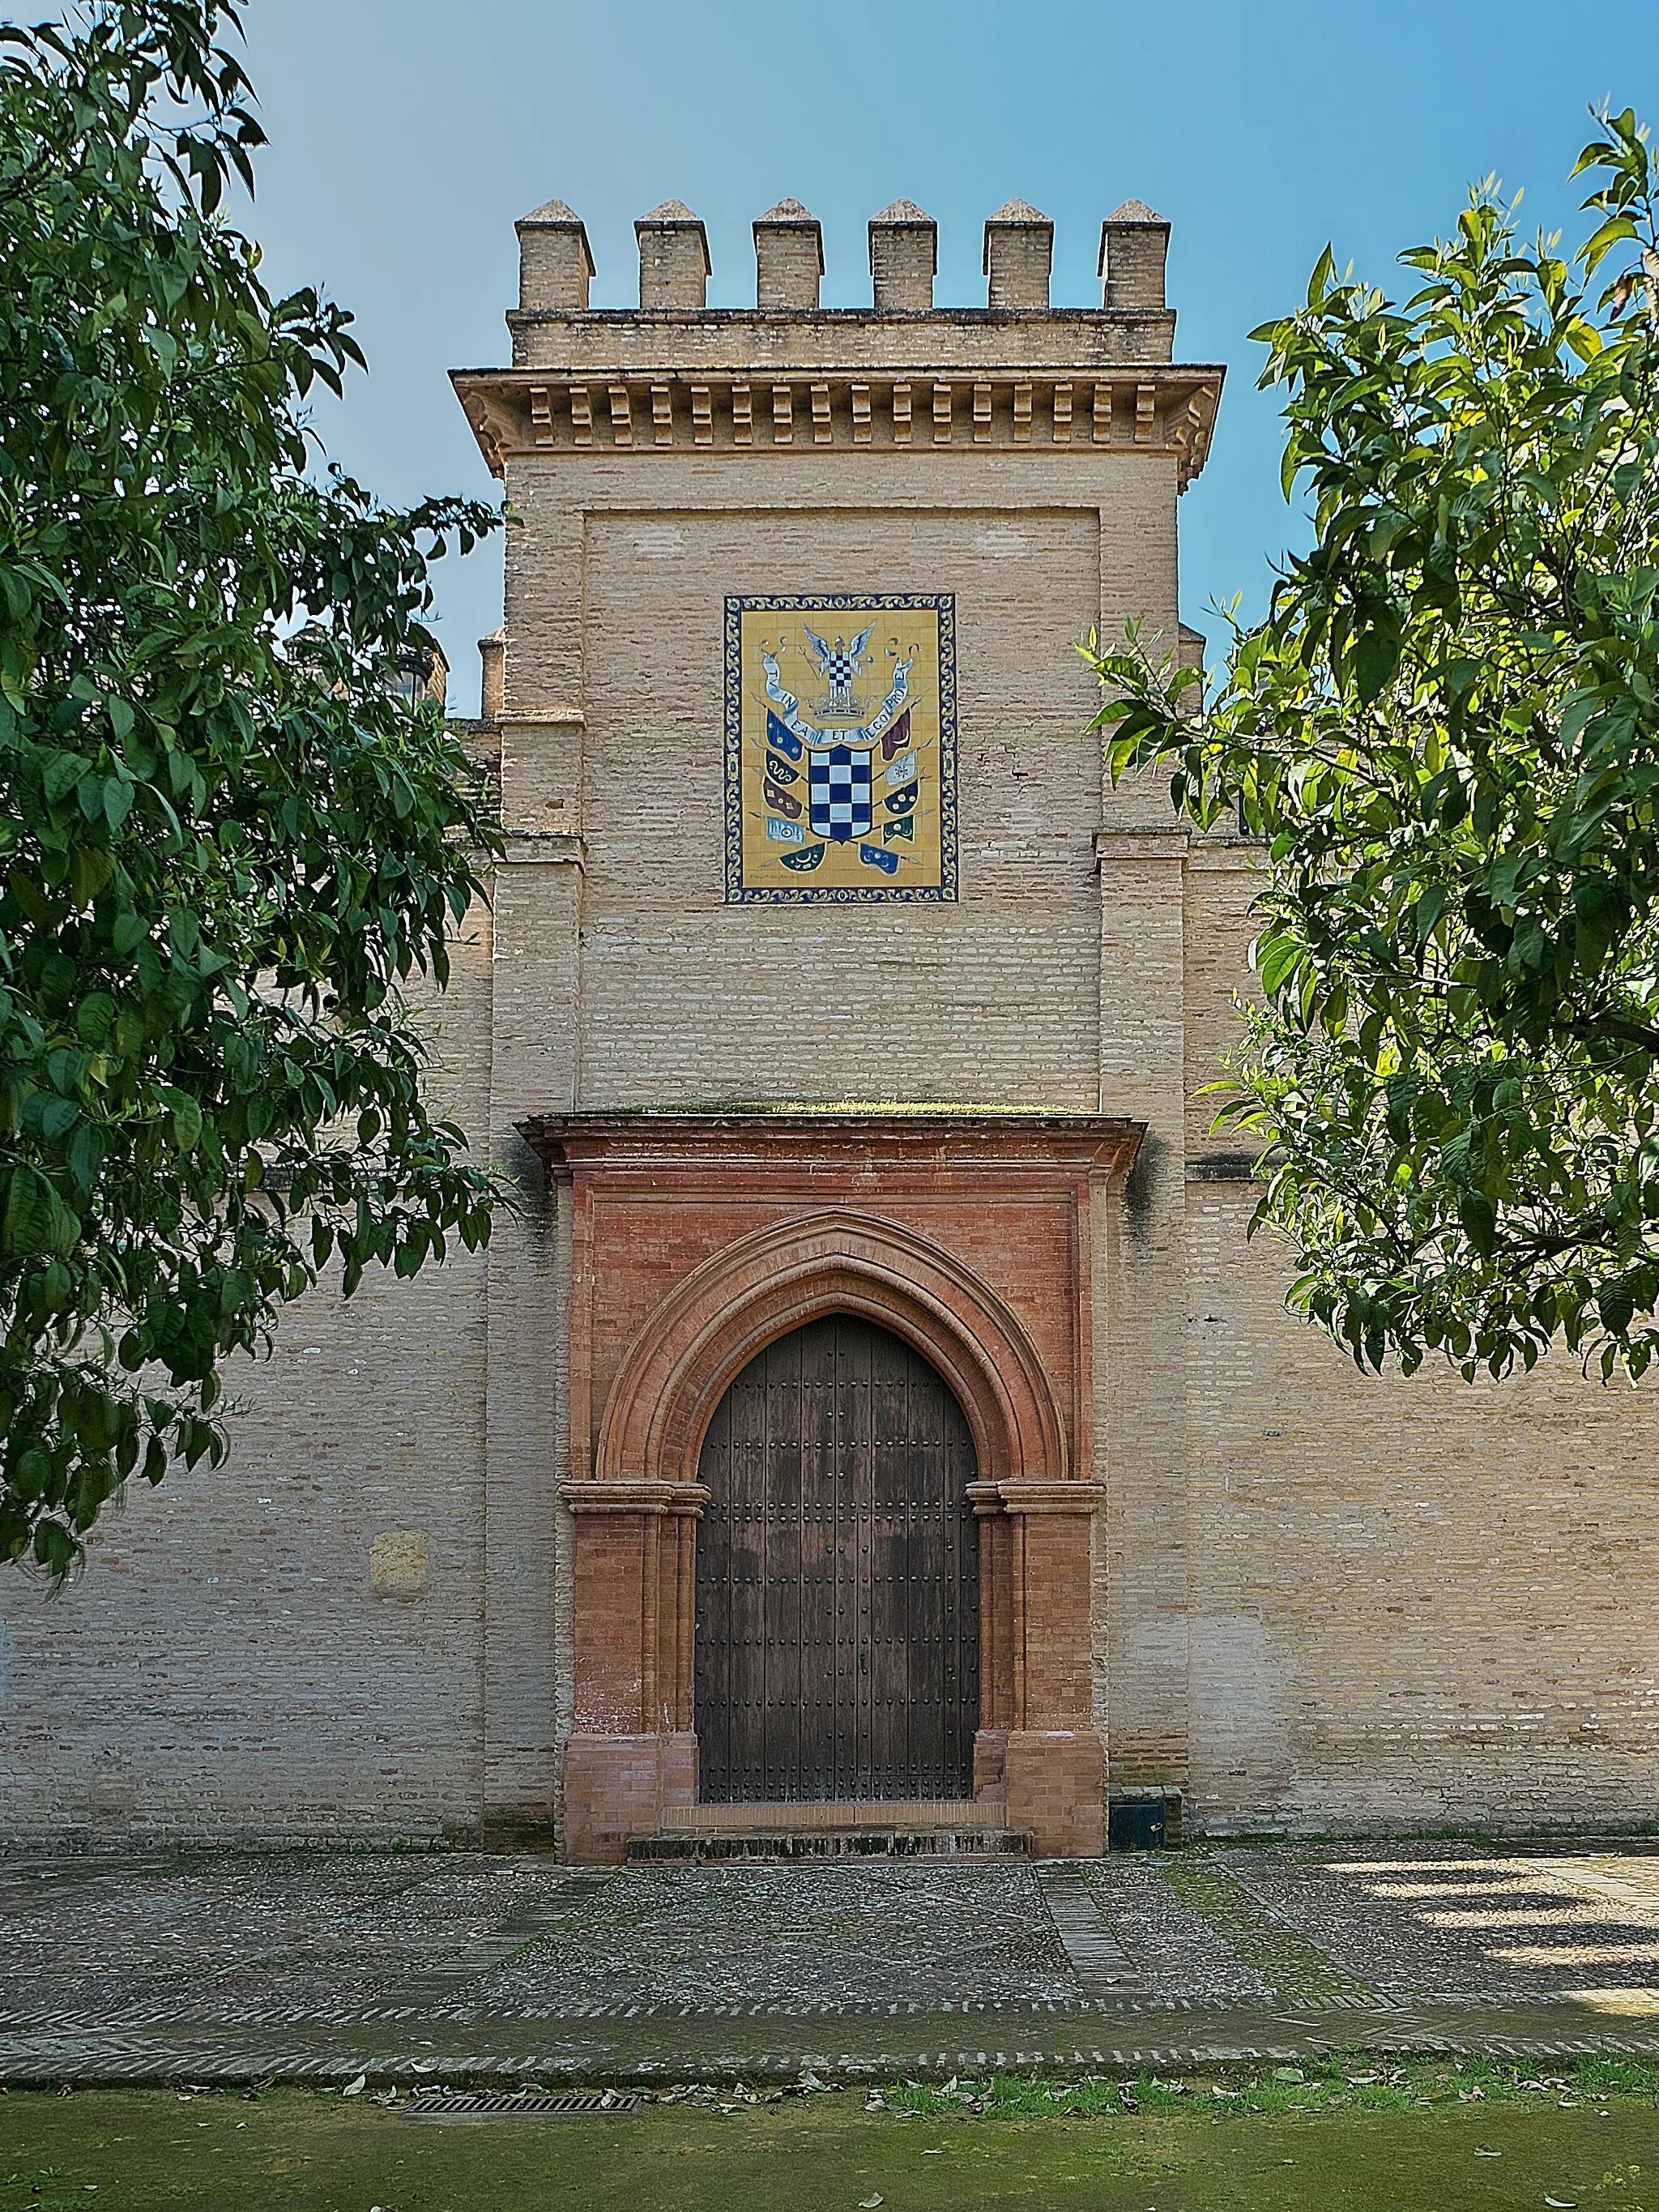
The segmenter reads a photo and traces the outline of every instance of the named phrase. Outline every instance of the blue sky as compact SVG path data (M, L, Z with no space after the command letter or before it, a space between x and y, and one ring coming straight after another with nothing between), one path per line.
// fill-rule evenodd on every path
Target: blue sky
M1523 220L1577 232L1567 171L1589 131L1585 105L1608 94L1659 121L1659 12L1653 0L1166 0L987 3L729 0L714 6L501 0L245 0L251 66L268 136L252 221L276 288L316 281L355 310L371 371L315 416L331 452L390 500L449 489L495 496L444 373L507 357L502 315L517 286L514 218L556 195L586 218L598 265L595 305L629 305L637 279L632 219L665 197L685 199L709 226L713 305L753 301L752 217L787 194L803 199L825 227L825 305L868 302L866 222L895 196L916 199L940 224L940 302L982 304L981 223L1003 200L1025 197L1055 220L1055 303L1092 304L1101 216L1133 194L1169 216L1179 357L1229 363L1230 382L1208 470L1182 501L1183 603L1189 621L1237 591L1255 611L1297 526L1278 489L1279 433L1272 398L1255 392L1251 327L1293 305L1323 244L1383 283L1398 249L1450 227L1470 181L1493 172L1524 191ZM460 710L477 701L476 637L500 620L500 540L463 563L443 564L439 620Z

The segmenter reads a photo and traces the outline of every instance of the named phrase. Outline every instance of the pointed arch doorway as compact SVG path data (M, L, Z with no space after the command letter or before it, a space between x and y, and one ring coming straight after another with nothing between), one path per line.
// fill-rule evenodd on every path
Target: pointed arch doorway
M630 1843L723 1786L701 1740L716 1719L708 1678L713 1611L704 1603L704 1682L696 1681L698 1597L714 1547L703 1542L702 1447L729 1385L770 1345L824 1318L856 1316L903 1340L944 1380L967 1421L976 1462L969 1492L978 1552L979 1693L972 1794L1047 1856L1096 1856L1103 1847L1104 1747L1094 1718L1096 1587L1093 1291L1102 1212L1133 1157L1139 1125L1091 1117L730 1110L548 1117L522 1126L569 1192L570 1474L557 1494L571 1517L570 1723L558 1771L565 1851L576 1863L619 1863ZM973 1667L958 1661L954 1697L971 1709Z
M840 1312L809 1322L769 1344L727 1387L704 1437L698 1478L709 1494L697 1534L695 1704L703 1802L725 1803L967 1797L972 1795L975 1733L980 1719L978 1540L968 1487L977 1474L973 1441L960 1405L939 1372L900 1337L860 1316Z

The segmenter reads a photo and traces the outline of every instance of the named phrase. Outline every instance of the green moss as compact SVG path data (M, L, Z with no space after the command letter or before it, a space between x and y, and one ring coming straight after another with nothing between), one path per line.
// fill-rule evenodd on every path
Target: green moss
M1328 1956L1271 1913L1243 1885L1206 1853L1171 1857L1161 1869L1163 1879L1179 1900L1208 1922L1245 1963L1275 1990L1279 2002L1293 2005L1342 1999L1375 2002L1376 1992L1337 1966Z
M1591 2059L1547 2081L1467 2060L1384 2069L1350 2058L1285 2080L1288 2069L1069 2084L1008 2079L940 2089L896 2087L870 2111L863 2091L781 2098L775 2091L700 2090L653 2100L638 2119L571 2124L520 2118L477 2125L415 2122L370 2100L299 2090L183 2096L152 2089L0 2094L0 2212L666 2212L705 2206L727 2212L841 2212L879 2198L890 2212L971 2212L1003 2206L1069 2212L1494 2212L1553 2200L1592 2212L1659 2212L1656 2069L1631 2062Z

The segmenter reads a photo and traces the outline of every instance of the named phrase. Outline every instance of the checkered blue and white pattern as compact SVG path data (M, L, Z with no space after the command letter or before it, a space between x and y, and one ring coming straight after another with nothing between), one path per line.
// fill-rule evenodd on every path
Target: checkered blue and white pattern
M809 817L813 835L842 843L869 836L873 818L872 779L870 751L839 745L812 751L809 759Z

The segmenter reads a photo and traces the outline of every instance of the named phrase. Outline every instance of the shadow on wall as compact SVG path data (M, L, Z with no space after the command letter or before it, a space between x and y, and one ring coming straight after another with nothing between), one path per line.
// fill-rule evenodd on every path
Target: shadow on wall
M1123 1218L1126 1237L1131 1244L1146 1245L1150 1237L1153 1200L1157 1182L1170 1147L1165 1141L1149 1130L1143 1136L1123 1189Z

